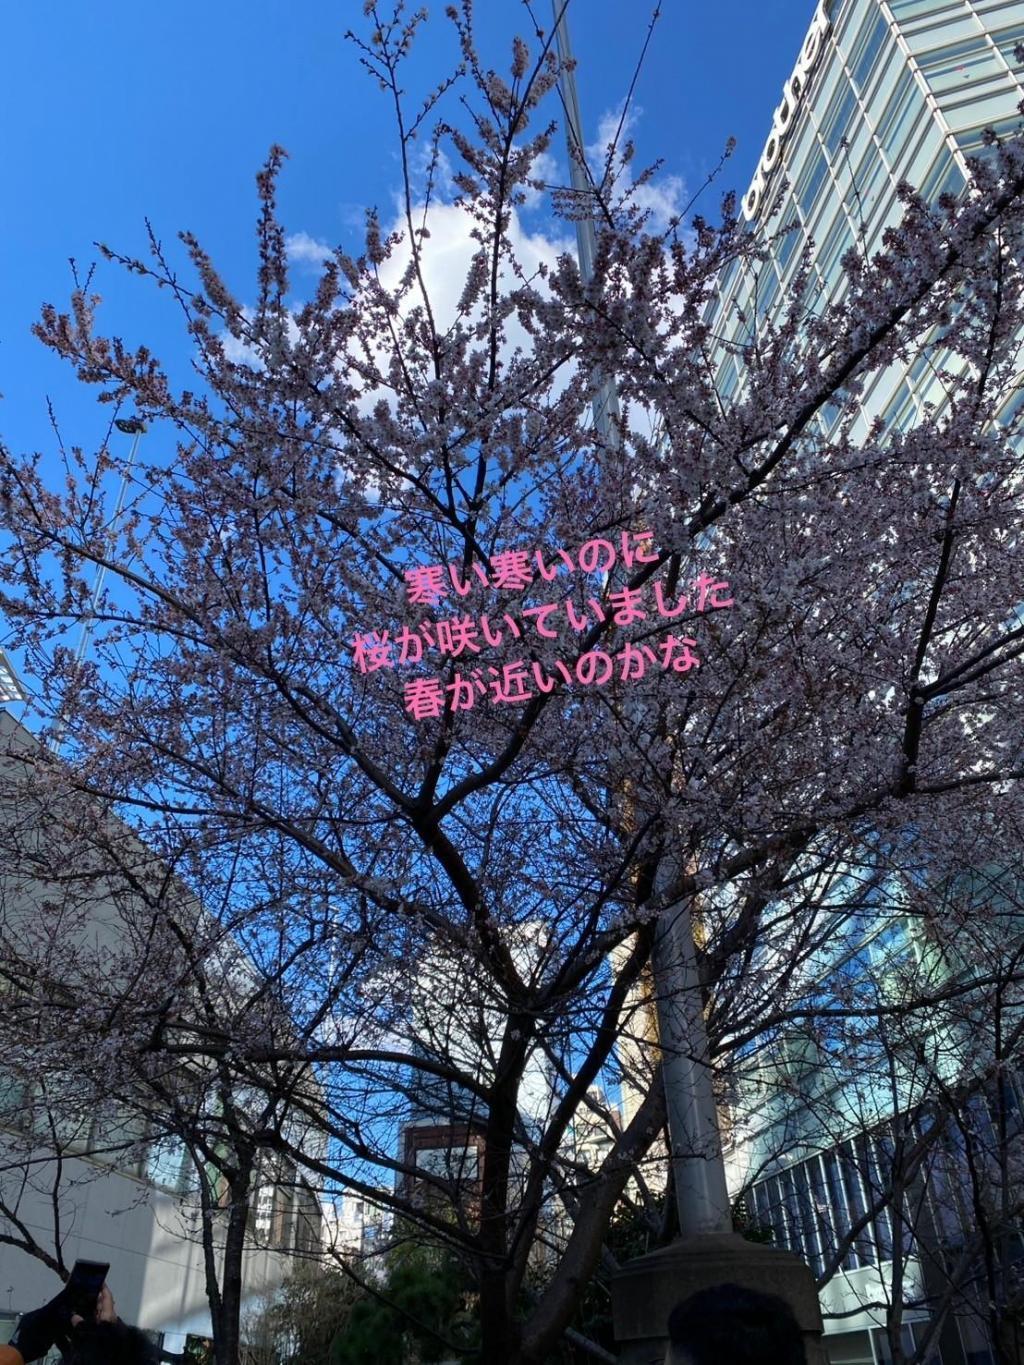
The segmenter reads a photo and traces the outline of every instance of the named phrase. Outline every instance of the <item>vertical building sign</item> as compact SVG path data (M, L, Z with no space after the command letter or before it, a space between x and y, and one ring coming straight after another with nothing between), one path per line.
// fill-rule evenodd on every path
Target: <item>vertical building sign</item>
M820 56L830 24L826 0L820 1L795 69L783 88L783 97L774 114L772 130L766 143L753 181L743 201L743 212L746 220L751 221L757 214L761 205L768 179L780 160L782 147L791 128L811 74Z

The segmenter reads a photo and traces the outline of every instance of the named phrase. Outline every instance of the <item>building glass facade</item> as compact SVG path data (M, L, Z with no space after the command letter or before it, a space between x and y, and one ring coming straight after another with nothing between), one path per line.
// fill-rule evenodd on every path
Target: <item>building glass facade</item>
M742 202L742 215L765 248L764 259L735 261L725 272L708 318L716 343L712 359L722 399L738 394L742 380L736 354L791 303L800 269L811 264L802 304L812 312L842 301L847 288L842 259L852 247L868 257L883 249L883 234L904 215L897 187L907 181L929 202L962 192L970 175L969 158L988 155L986 128L1001 136L1020 131L1024 65L1014 53L1024 41L1024 0L822 0L774 116L757 174ZM858 1305L885 1298L885 1266L906 1231L877 1197L895 1136L885 1111L841 1117L845 1105L836 1103L837 1127L828 1137L801 1124L797 1101L765 1101L755 1080L743 1086L731 1130L731 1182L753 1224L805 1257L818 1276L836 1271L822 1298L832 1365L876 1365L890 1359L879 1314L857 1313ZM875 418L898 431L913 426L928 405L940 409L945 398L940 373L949 358L927 344L912 362L883 370L866 380L857 429L865 437ZM964 1236L963 1220L954 1217L957 1153L947 1149L929 1179L931 1223L943 1245ZM983 1365L992 1359L987 1342L965 1322L927 1346L927 1359L942 1365ZM907 1312L904 1348L912 1351L927 1326L927 1312ZM842 1086L823 1063L805 1084L841 1092ZM862 1230L835 1265L844 1230L859 1224ZM789 1131L785 1158L778 1157L781 1126ZM907 1303L927 1288L904 1283ZM1000 418L1024 401L1023 385ZM908 936L898 951L919 952ZM948 1199L934 1199L945 1179Z
M896 189L908 181L929 201L962 191L969 173L967 158L985 154L984 131L1008 134L1022 124L1018 107L1024 96L1024 66L1014 54L1024 39L1024 6L1020 0L831 0L822 0L814 21L823 28L815 59L801 76L798 95L788 82L754 183L743 200L743 215L769 246L767 258L755 267L737 262L727 270L713 310L720 347L717 377L722 396L736 392L737 368L729 348L752 340L758 327L790 296L806 245L812 246L811 274L804 300L809 309L840 302L847 288L841 260L853 246L867 256L881 249L884 230L899 223L903 210ZM942 402L934 359L925 374L892 370L873 377L863 398L863 432L879 414L899 428L911 425L924 402Z

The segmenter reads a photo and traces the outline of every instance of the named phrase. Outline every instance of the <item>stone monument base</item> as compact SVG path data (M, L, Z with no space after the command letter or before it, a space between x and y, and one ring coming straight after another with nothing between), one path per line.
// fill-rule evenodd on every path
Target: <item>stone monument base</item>
M822 1339L822 1318L811 1270L797 1255L748 1241L734 1233L708 1233L686 1236L657 1251L623 1264L613 1278L611 1289L614 1325L620 1365L662 1365L667 1345L667 1319L674 1306L693 1293L725 1281L778 1296L789 1303L804 1334L808 1365L828 1365Z

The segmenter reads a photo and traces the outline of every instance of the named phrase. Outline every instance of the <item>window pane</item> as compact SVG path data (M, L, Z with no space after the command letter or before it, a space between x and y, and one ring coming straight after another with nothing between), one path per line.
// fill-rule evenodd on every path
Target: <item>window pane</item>
M939 7L935 0L890 0L890 7L897 22L905 22L911 19L926 14L933 17ZM954 11L963 10L959 0L952 4L945 7Z
M815 1211L819 1245L822 1253L822 1267L835 1253L837 1243L835 1233L835 1227L837 1212L833 1209L826 1182L822 1159L819 1155L807 1163L810 1192L810 1197Z
M900 173L916 190L927 182L937 158L944 148L940 133L935 124L929 124L921 141L917 143L912 155Z
M856 1160L850 1143L844 1143L840 1149L839 1164L851 1220L851 1227L859 1222L866 1212L866 1208L859 1177ZM864 1228L855 1236L855 1246L859 1265L872 1264L874 1260L873 1250L870 1237Z
M188 1160L187 1150L177 1138L164 1138L152 1144L147 1155L146 1164L146 1178L153 1184L162 1189L175 1193L182 1193L185 1187L185 1167Z
M844 216L836 220L821 251L819 261L820 267L827 280L833 281L839 274L841 258L853 244L853 236L848 223Z
M973 85L989 76L1001 74L1001 68L995 53L984 38L979 37L928 55L920 60L921 68L933 92L937 94Z
M812 1201L809 1180L808 1163L801 1163L792 1169L797 1204L803 1236L804 1254L817 1274L823 1273L824 1264L819 1245L817 1220Z
M918 96L911 71L904 69L890 98L878 126L878 136L884 151L891 162L899 154L905 140L908 122L918 110Z
M848 133L851 121L857 110L856 96L848 86L838 92L838 97L827 114L821 128L821 134L830 156L834 156L840 142Z
M823 1161L834 1214L834 1224L839 1239L845 1239L850 1229L851 1219L845 1195L837 1152L833 1150L823 1155ZM858 1269L859 1261L852 1246L843 1257L842 1267L846 1270Z
M812 158L805 168L797 183L795 191L806 221L810 221L813 215L813 207L818 194L824 182L828 167L823 155L819 151Z
M964 179L951 154L947 149L943 149L933 168L920 187L920 191L926 202L933 204L945 193L959 194L964 186Z
M792 1170L787 1169L781 1173L780 1178L789 1232L788 1247L806 1259L807 1252L794 1183L794 1175Z
M1016 47L1024 42L1024 23L1020 23L992 35L997 43L1004 60L1011 69L1020 72L1024 71L1024 62L1018 59L1015 53Z
M980 36L980 26L970 13L962 11L948 11L942 16L932 22L916 26L904 35L908 44L915 56L947 48L959 41L974 39Z
M888 26L884 16L879 14L862 30L861 39L852 56L852 74L854 82L863 93L875 63L888 36Z

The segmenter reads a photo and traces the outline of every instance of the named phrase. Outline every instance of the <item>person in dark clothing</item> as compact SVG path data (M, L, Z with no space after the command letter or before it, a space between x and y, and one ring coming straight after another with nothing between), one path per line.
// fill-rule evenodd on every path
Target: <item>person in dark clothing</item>
M0 1365L23 1365L41 1358L56 1344L60 1350L65 1365L156 1365L160 1358L159 1352L141 1331L122 1322L118 1317L110 1290L105 1284L99 1294L94 1317L86 1320L71 1312L66 1290L62 1291L46 1305L22 1316L8 1346L0 1348Z
M807 1365L802 1333L790 1306L780 1298L731 1283L724 1283L697 1292L676 1306L668 1319L669 1346L665 1365Z

